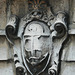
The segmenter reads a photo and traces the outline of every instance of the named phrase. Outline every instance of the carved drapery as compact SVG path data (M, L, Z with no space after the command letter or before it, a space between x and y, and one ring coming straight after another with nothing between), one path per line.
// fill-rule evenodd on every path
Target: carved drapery
M50 7L50 6L46 0L30 0L28 1L29 9L28 14L19 20L20 19L16 16L15 15L10 17L9 23L7 23L6 30L6 35L9 42L13 45L14 55L14 59L16 70L17 75L46 75L50 74L51 75L56 75L58 71L56 70L58 70L59 58L59 53L62 47L62 45L66 39L68 34L67 33L67 16L65 12L61 11L58 12L57 15L54 15L51 10ZM20 49L19 48L20 52L18 52L18 45L19 41L17 44L16 41L19 37L20 38L20 44L21 48Z

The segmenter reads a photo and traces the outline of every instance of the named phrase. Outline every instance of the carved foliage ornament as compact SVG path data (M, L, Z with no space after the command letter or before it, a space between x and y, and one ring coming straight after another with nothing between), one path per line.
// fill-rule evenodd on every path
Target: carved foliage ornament
M31 12L26 15L28 16L25 16L19 20L20 19L16 16L15 15L10 17L9 23L8 21L5 31L6 29L6 35L9 42L13 45L14 53L14 59L16 70L17 75L50 75L48 74L52 75L56 75L57 73L59 61L59 53L61 49L63 42L66 40L67 36L67 19L66 21L67 17L66 14L63 12L58 12L56 16L53 14L52 13L49 5L47 1L48 0L29 0L28 2L29 8L29 12ZM15 43L18 38L20 38L21 42L19 45L22 47L20 48L19 49L18 43L20 42L16 43Z

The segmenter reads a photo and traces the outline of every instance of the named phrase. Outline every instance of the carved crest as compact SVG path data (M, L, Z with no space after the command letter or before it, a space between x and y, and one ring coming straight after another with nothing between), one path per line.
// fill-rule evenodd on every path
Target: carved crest
M25 16L19 20L20 19L15 16L11 16L9 22L8 24L7 22L6 31L6 35L8 40L12 45L13 43L14 54L14 60L16 68L17 74L18 75L50 75L48 74L52 75L56 75L57 73L58 66L59 60L59 53L61 49L63 42L66 40L67 36L67 20L66 22L67 17L65 13L61 11L62 12L57 13L56 17L51 11L50 6L47 5L49 5L47 1L48 0L28 0L29 9L29 13ZM21 51L19 52L18 53L17 46L19 49L18 45L19 44L15 43L18 38L20 38L20 44L21 48L19 50Z

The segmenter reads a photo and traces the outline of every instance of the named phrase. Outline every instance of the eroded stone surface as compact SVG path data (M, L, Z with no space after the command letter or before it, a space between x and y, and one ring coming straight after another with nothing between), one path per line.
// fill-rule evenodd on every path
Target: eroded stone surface
M13 52L9 46L9 44L6 39L5 37L1 36L0 37L0 60L7 60L14 57L12 57Z
M61 60L66 61L75 61L75 36L72 35L68 38L70 38L68 42L66 44L64 49L63 50L62 56Z
M16 75L15 72L15 70L13 62L10 62L10 63L7 61L0 61L0 75Z
M58 75L75 75L75 62L62 62L61 65L61 73Z
M12 0L11 9L11 13L19 16L19 17L23 17L27 12L27 0L14 0L13 2Z
M6 25L6 0L0 0L0 29L4 29Z
M68 13L69 9L69 1L67 0L50 0L50 3L53 9L54 13L57 13L59 11L67 11Z

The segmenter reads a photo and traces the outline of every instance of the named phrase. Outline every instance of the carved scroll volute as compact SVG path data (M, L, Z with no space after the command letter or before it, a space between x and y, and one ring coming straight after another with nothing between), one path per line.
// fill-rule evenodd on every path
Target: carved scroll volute
M7 39L8 39L9 43L13 45L14 55L14 62L16 69L16 74L19 75L24 75L25 68L24 67L22 63L21 52L19 45L20 47L20 43L18 39L16 38L18 38L17 33L18 33L18 29L20 18L19 20L18 16L14 15L12 15L9 20L9 21L6 26L5 30ZM15 41L15 39L16 39L16 40Z
M66 13L62 12L59 12L57 15L56 19L55 20L54 25L53 23L51 27L50 28L50 29L52 32L52 38L62 38L64 35L65 37L65 35L67 32L67 17Z
M13 39L17 38L17 35L19 23L19 19L16 15L12 15L10 18L8 23L7 24L5 29L6 35L7 38L10 43L13 44Z
M56 75L57 74L57 70L59 65L58 66L59 62L59 58L62 56L59 56L60 51L63 46L62 45L67 38L68 33L67 32L67 17L64 12L59 12L57 15L55 23L51 26L50 30L52 31L52 36L53 44L53 48L52 61L52 67L49 69L49 73L52 75Z

